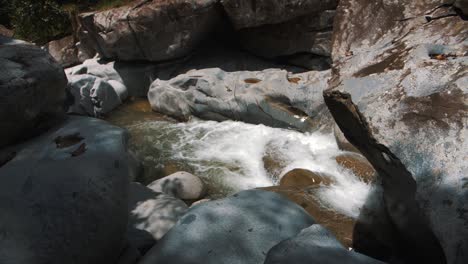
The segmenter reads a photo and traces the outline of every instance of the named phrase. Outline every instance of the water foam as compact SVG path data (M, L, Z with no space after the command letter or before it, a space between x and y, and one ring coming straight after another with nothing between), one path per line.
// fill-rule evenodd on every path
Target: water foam
M337 165L335 157L343 152L339 150L332 134L323 134L319 132L308 134L282 129L231 121L220 122L193 120L186 123L154 122L147 122L134 125L128 128L135 139L133 149L148 161L153 161L155 165L163 163L168 160L174 160L187 164L196 175L202 177L224 195L241 190L274 185L278 179L268 173L264 166L263 158L267 152L273 153L284 164L281 175L295 168L302 168L329 175L335 182L330 186L320 186L319 197L323 204L351 217L358 217L360 208L364 203L371 186L361 181L349 171Z

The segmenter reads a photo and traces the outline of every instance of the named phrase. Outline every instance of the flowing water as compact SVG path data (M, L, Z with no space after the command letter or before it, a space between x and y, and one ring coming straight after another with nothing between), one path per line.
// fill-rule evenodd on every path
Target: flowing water
M357 217L370 189L369 185L361 181L349 171L339 166L334 158L343 152L339 150L332 134L312 133L302 133L294 131L231 121L220 122L195 120L184 123L176 123L154 113L151 119L135 112L128 112L110 121L127 128L131 133L130 147L145 164L145 175L139 180L146 183L178 170L185 170L203 178L209 187L209 193L211 197L225 196L240 190L277 185L279 176L295 168L302 168L328 175L335 182L329 186L321 186L318 193L320 201L327 207L353 218Z

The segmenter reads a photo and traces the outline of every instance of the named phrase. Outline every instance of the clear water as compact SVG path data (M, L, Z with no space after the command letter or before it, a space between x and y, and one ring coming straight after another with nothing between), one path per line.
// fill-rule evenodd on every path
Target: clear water
M361 181L349 171L339 166L335 161L335 157L343 152L339 150L332 134L323 134L318 132L310 134L305 134L294 131L232 121L220 122L195 120L185 123L177 123L166 121L156 121L147 120L140 122L127 123L125 126L132 134L131 148L139 157L147 168L144 178L139 180L149 182L168 174L168 170L185 170L203 178L209 187L210 196L215 197L224 196L241 190L276 185L279 176L295 168L302 168L329 175L334 182L331 186L321 186L318 192L319 198L323 205L338 212L354 218L359 215L359 211L367 196L371 186ZM265 158L274 161L267 163Z

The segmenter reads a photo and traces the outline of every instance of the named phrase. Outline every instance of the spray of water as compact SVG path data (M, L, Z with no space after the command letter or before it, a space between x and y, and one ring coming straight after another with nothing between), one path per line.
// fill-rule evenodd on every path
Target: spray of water
M357 217L371 186L361 181L349 171L339 166L335 161L335 157L343 152L339 150L334 139L333 135L320 133L302 133L294 131L231 121L219 122L209 121L193 120L186 123L173 123L161 121L139 123L128 127L133 137L132 148L146 162L145 166L159 166L169 161L173 161L179 164L183 164L195 174L203 178L210 187L212 195L226 195L241 190L275 185L278 181L277 176L296 168L301 168L328 175L335 182L329 186L321 186L318 193L322 203L332 209L352 217ZM277 175L272 175L271 170L265 169L264 158L269 153L273 153L277 162L282 164L281 168Z

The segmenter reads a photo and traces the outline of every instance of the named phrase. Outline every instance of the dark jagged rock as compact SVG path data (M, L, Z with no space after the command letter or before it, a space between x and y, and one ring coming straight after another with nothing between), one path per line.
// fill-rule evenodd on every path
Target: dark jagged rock
M468 22L463 20L453 9L451 5L442 5L444 1L394 1L342 0L337 11L333 47L334 68L329 90L324 93L326 104L346 137L371 163L377 171L383 187L386 209L398 234L400 252L408 262L441 263L464 263L468 257L468 233L466 216L468 191L465 187L467 166L466 159L467 115L468 60L466 56L466 40L468 36ZM372 255L364 247L359 250Z
M65 94L67 83L66 77L61 66L54 61L51 56L39 48L31 44L0 36L0 133L0 147L14 143L20 140L26 139L44 132L63 118L65 111Z
M333 9L337 4L338 0L285 0L281 1L269 0L258 0L254 1L246 0L220 0L228 16L236 29L256 27L269 24L276 24L288 21L301 16L309 14L316 14L329 9Z

